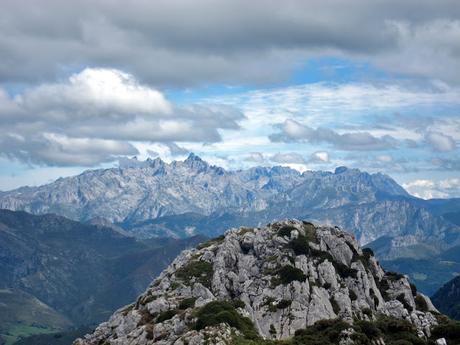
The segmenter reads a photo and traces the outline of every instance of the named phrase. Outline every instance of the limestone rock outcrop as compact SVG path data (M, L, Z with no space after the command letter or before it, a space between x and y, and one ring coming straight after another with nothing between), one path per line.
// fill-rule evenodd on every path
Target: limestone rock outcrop
M255 330L260 337L267 339L284 339L293 336L296 331L311 325L320 320L339 319L351 324L356 320L374 320L379 314L406 320L415 326L419 337L430 336L430 330L437 322L433 314L436 310L425 296L419 295L404 276L383 270L370 250L362 250L353 236L335 227L314 225L310 223L294 220L287 220L258 228L243 228L229 230L221 237L202 244L196 249L184 251L151 285L134 303L116 312L109 321L101 324L94 333L75 341L74 345L92 345L101 344L122 345L172 344L176 345L209 344L227 344L240 332L232 325L217 322L214 326L200 319L200 312L216 301L227 301L242 319L252 321ZM422 311L416 301L421 298L426 302ZM209 313L210 317L220 318Z

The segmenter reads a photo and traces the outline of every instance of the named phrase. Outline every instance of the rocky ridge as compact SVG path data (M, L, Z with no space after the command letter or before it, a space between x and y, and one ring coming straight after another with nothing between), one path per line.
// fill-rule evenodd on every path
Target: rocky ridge
M403 256L408 257L436 253L460 243L460 228L440 215L431 212L429 208L437 206L410 195L390 177L381 173L372 174L339 166L334 172L316 171L299 172L285 167L256 167L244 170L231 171L209 164L192 153L186 160L167 163L158 158L142 162L135 160L125 162L116 168L89 170L77 176L58 179L52 183L37 187L25 187L6 192L0 192L0 208L25 211L35 214L53 213L84 222L96 219L115 223L137 237L186 237L198 233L211 237L221 234L226 228L244 225L256 226L270 222L276 219L295 218L313 219L322 223L336 224L351 231L362 245L369 243L384 236L390 239L387 246L378 253L380 258L392 259ZM430 248L420 250L418 246L430 244Z
M247 337L277 340L295 336L296 332L323 320L341 319L350 325L359 320L375 320L379 317L386 316L404 320L412 325L421 339L429 337L432 327L438 323L434 315L438 313L428 297L418 293L405 277L396 273L384 272L370 250L362 250L353 236L335 227L314 225L310 223L293 220L288 220L257 228L247 228L231 229L223 236L205 243L194 249L184 251L151 285L134 303L119 310L106 322L101 324L93 333L75 341L73 345L122 345L172 344L176 345L195 344L229 344L242 334ZM345 345L354 331L346 328L340 334Z

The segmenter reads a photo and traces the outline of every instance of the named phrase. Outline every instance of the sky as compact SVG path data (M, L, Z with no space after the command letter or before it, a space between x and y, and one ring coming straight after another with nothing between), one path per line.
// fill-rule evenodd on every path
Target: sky
M424 198L460 197L460 7L457 0L378 0L242 1L238 0L112 1L3 0L0 15L0 190L9 190L25 185L40 185L61 177L78 174L84 170L116 166L127 157L142 159L158 156L167 161L184 159L191 151L213 164L229 169L281 165L301 170L332 170L341 165L390 175L414 195Z

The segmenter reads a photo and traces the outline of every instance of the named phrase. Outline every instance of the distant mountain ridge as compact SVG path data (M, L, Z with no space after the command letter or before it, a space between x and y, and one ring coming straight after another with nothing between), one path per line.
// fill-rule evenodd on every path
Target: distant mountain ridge
M126 161L117 168L86 171L77 176L59 179L51 184L38 187L24 187L13 191L0 193L0 207L15 210L25 210L34 214L55 213L80 221L87 221L93 218L102 217L117 224L137 237L153 237L157 236L186 237L199 232L209 236L217 235L227 227L243 225L256 225L283 218L312 219L331 224L336 224L353 233L362 245L386 236L391 239L388 246L379 253L379 257L393 258L412 255L412 251L406 248L423 243L431 243L429 252L438 252L442 249L459 243L459 226L429 209L434 205L410 195L390 177L381 173L371 174L340 166L335 172L309 171L302 173L286 167L256 167L244 170L230 171L209 164L193 153L184 161L174 161L168 164L157 158L141 162L136 160Z
M22 211L0 210L0 345L2 336L8 339L8 334L24 335L31 333L57 331L72 325L86 325L102 320L119 307L133 299L146 288L150 281L184 249L197 244L206 238L197 236L181 240L169 239L140 240L126 236L112 228L99 225L84 224L51 214L43 215L32 215Z
M454 319L460 320L460 276L458 276L448 282L437 291L432 297L433 302L439 310Z

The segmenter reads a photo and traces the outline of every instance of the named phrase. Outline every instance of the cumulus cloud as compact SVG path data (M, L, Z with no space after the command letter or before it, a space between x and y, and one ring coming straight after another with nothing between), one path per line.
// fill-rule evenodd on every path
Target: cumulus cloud
M250 152L244 159L244 161L260 164L262 164L266 163L266 159L263 153L261 152Z
M320 127L316 129L304 125L294 120L288 119L280 126L280 131L271 135L270 138L273 142L308 142L313 144L324 143L332 144L336 148L342 150L359 151L392 149L398 145L398 141L390 135L385 135L381 137L377 137L367 132L348 132L340 134L333 130Z
M329 153L325 151L317 151L319 152L314 152L310 157L309 162L314 163L329 163L330 159L329 157Z
M53 0L28 1L24 0L4 0L0 14L2 64L0 66L0 80L12 80L23 81L52 79L64 69L87 64L94 66L110 66L127 70L153 84L176 85L207 83L272 82L287 78L292 71L299 66L299 62L311 57L337 55L370 62L390 71L438 79L454 83L460 82L459 36L460 30L460 10L456 0L399 1L329 0L289 0L281 6L276 0L232 1L136 1L128 4L120 1L91 1L65 2Z
M168 101L161 92L141 84L131 75L118 70L88 68L62 82L42 85L29 89L13 98L8 97L5 92L0 93L0 123L3 133L0 139L0 151L6 156L35 164L60 165L83 165L88 166L114 160L116 156L138 154L134 142L160 142L173 146L175 141L200 142L215 142L221 140L219 129L239 129L238 121L244 118L242 113L229 106L204 105L194 105L179 107Z
M451 151L455 148L455 144L456 145L454 140L451 136L443 134L438 132L433 132L431 131L426 133L425 138L425 139L429 145L430 144L432 148L436 151L443 152L447 152Z
M426 179L419 179L409 182L402 184L402 185L409 193L413 195L424 199L439 198L460 197L460 178L450 178L437 181Z
M273 162L281 164L306 164L307 162L303 156L301 154L293 152L288 152L284 153L277 153L272 156L271 156L270 160Z

